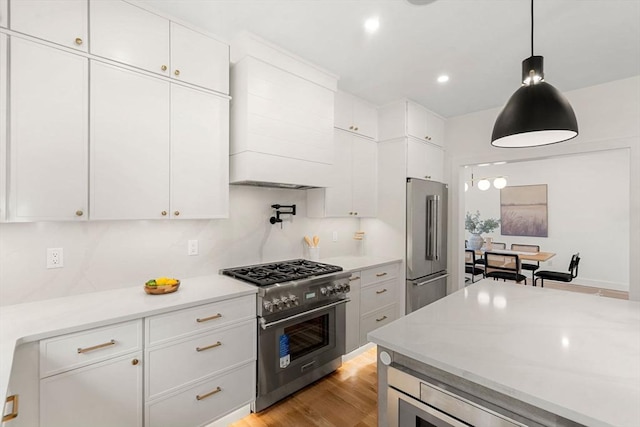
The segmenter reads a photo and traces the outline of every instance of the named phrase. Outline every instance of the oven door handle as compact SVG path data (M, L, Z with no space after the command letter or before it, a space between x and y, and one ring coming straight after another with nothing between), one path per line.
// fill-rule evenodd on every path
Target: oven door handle
M334 307L341 304L345 304L351 300L347 298L336 302L329 304L307 311L285 318L275 321L268 323L263 319L265 318L260 318L260 325L262 329L266 329L275 325L282 323L311 314Z

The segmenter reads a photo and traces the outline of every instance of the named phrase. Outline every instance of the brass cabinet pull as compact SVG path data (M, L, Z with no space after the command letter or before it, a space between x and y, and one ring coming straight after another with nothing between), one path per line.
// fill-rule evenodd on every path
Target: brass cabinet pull
M385 289L378 291L376 291L376 294L382 294L388 291L387 290L385 287Z
M355 127L354 130L357 131L358 131L358 127Z
M136 358L134 358L131 362L132 366L133 364L134 366L139 364L139 360Z
M78 45L82 45L83 44L83 40L82 39L78 37L78 38L75 39L75 43Z
M359 276L355 276L350 278L349 277L349 281L353 281L361 279L360 278Z
M350 130L353 130L354 128L353 124L352 126L349 127Z
M428 175L425 175L426 180L427 179L430 179L432 177Z
M355 214L357 217L358 213L359 212L354 212L354 216Z
M197 395L196 398L198 401L204 399L222 391L220 387L218 386L217 388L212 391L208 393L201 395Z
M94 346L90 347L82 348L78 348L76 352L80 354L103 348L113 345L117 342L113 339L108 342Z
M205 322L210 320L214 320L222 317L222 314L218 313L217 314L209 317L203 318L198 318L195 320L199 323Z
M353 215L353 212L349 212L349 215Z
M378 319L376 319L376 322L379 322L384 320L388 318L387 317L385 314L384 316Z
M174 72L175 75L178 76L180 75L180 72L177 68Z
M18 414L19 399L19 395L15 394L15 395L8 396L6 399L6 403L12 403L12 412L2 417L2 422L6 422L14 419L17 418Z
M223 344L219 341L215 342L217 343L208 346L202 347L196 347L196 351L199 352L214 348L221 346Z
M83 216L83 212L82 210L78 210L75 212L76 216Z
M162 71L166 71L167 70L167 66L166 65L162 65L161 68Z
M378 277L382 277L388 274L385 272L382 273L379 273L375 275Z
M166 216L167 215L167 211L162 211L161 214L162 216Z
M179 216L180 214L180 212L179 211L175 211L174 214L175 216Z

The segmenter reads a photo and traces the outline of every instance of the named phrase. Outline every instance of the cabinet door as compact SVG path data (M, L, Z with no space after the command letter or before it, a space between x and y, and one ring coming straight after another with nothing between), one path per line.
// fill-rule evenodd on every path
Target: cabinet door
M5 34L0 33L0 172L0 200L0 222L5 222L7 219L7 144L7 131L8 127L7 108L8 99L7 88L7 76L8 68L7 64L8 38Z
M427 111L425 114L426 132L427 140L431 143L443 147L444 145L444 121L439 117Z
M2 423L2 427L29 427L38 426L39 421L39 389L38 366L38 342L30 342L18 346L15 350L11 372L9 378L7 394L7 398L15 396L11 404L8 403L4 405L3 419L6 415L8 420Z
M334 99L334 127L349 131L353 131L353 98L350 94L340 91L336 91Z
M351 135L341 131L334 131L334 161L331 176L331 186L325 189L325 215L332 217L346 217L353 216L352 201L352 154Z
M90 8L91 24L90 28L91 42L91 53L100 56L150 71L168 76L170 72L169 53L169 24L168 20L124 1L116 0L114 1L90 1Z
M10 82L10 130L11 176L9 209L10 219L16 221L55 220L86 220L87 203L88 121L88 67L86 58L15 37L11 37Z
M408 100L407 105L407 134L421 140L426 140L427 136L426 121L426 116L427 112L423 107Z
M0 27L7 28L8 26L8 0L0 0Z
M87 0L21 0L11 2L11 30L31 35L49 41L86 52L87 48L88 25Z
M407 149L407 177L425 179L442 182L444 178L444 153L442 149L436 146L409 138Z
M375 142L359 137L354 136L351 141L352 145L352 207L354 214L360 217L375 217L377 212L377 146Z
M353 120L355 124L357 133L370 138L375 139L377 135L377 110L374 106L360 99L353 97Z
M171 74L173 78L227 94L229 93L229 46L223 43L192 30L172 22L171 27Z
M203 92L172 84L171 96L171 216L175 218L228 218L229 178L228 168L229 160L228 150L229 138L229 105L228 100Z
M91 143L90 206L92 219L143 219L168 218L170 173L169 166L169 113L170 83L154 78L94 61L91 61Z
M86 426L99 427L137 427L142 426L143 401L141 351L132 354L46 378L40 381L40 427Z

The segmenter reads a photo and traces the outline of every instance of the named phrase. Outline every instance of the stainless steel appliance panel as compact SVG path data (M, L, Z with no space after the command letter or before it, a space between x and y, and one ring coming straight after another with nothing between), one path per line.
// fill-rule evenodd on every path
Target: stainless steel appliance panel
M417 279L440 272L446 272L447 266L447 218L448 190L446 184L430 181L411 178L407 180L407 245L406 249L407 263L407 279Z
M446 279L449 274L442 274L438 273L432 276L428 276L419 280L406 280L406 289L405 314L408 314L437 300L446 296Z

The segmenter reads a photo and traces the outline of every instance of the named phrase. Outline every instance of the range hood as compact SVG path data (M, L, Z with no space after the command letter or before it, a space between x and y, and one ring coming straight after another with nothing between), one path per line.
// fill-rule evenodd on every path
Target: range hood
M230 112L230 184L296 189L307 189L329 186L333 160L334 95L337 89L337 77L302 59L249 33L246 33L231 43L232 61L230 84L233 97Z

